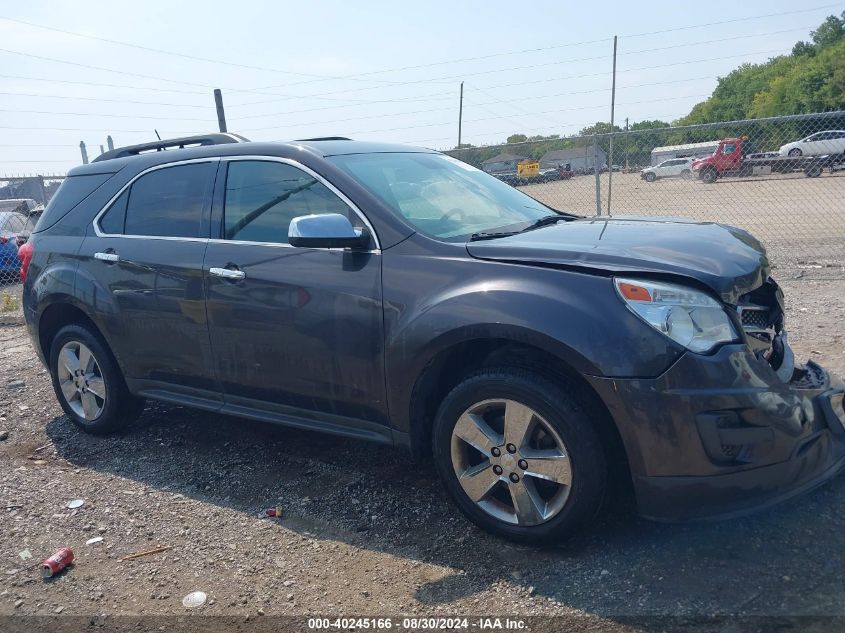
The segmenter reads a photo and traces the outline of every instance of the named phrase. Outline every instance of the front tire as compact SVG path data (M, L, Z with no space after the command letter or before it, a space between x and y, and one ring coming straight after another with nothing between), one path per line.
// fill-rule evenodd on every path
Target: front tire
M799 157L803 155L802 149L798 148L793 148L788 152L788 156L791 157Z
M84 325L74 324L63 327L53 339L50 351L50 371L53 387L60 405L71 421L84 431L94 434L103 434L117 431L137 417L143 409L144 401L129 392L122 374L113 356L101 339L99 335Z
M432 436L435 465L451 499L470 520L486 531L520 542L537 543L563 538L597 513L605 493L607 474L603 449L591 419L572 391L533 373L521 369L500 368L485 370L470 376L451 391L438 409Z
M701 172L700 177L704 183L711 184L715 182L718 176L717 172L714 168L710 167L711 168L706 168Z
M650 183L653 183L656 179L656 175L653 173L647 173L645 176L645 180Z

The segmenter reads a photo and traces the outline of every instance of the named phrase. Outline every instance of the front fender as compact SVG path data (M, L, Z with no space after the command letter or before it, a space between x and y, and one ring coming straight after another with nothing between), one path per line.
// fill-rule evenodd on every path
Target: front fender
M408 431L411 396L417 380L428 364L441 352L460 343L484 339L501 339L525 344L549 352L583 375L610 376L658 376L680 356L682 348L643 323L624 306L617 296L609 277L576 272L480 260L409 256L386 250L383 272L384 286L387 383L391 418L398 430Z

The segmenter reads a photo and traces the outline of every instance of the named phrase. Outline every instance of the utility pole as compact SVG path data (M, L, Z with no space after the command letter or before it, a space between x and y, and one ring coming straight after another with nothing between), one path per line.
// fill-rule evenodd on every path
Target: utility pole
M81 152L82 162L84 164L88 164L89 161L85 143L83 142L85 141L80 141L79 147Z
M222 93L220 89L214 89L214 96L218 121L219 131L223 133L227 133L227 127L222 97Z
M613 67L612 88L611 109L610 132L608 163L608 174L609 178L608 183L607 214L610 215L611 211L612 182L613 166L613 148L615 112L616 67L617 51L617 36L614 36L613 51Z
M462 81L460 85L459 111L458 130L458 141L457 148L460 149L462 140L462 114L463 92L464 82Z

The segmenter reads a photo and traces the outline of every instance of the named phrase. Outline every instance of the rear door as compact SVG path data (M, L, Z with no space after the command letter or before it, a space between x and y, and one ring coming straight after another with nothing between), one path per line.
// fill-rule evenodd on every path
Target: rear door
M120 360L127 378L140 389L173 391L220 399L213 372L204 302L202 262L208 240L210 203L218 159L205 159L158 167L142 174L121 191L95 220L94 231L85 238L80 254L83 259L81 266L94 282L82 290L92 295L86 299L104 323L105 333Z
M317 420L364 429L375 423L380 429L386 425L381 278L381 255L375 240L367 253L340 249L296 248L288 244L288 226L294 217L311 214L342 213L356 226L364 226L365 221L331 185L299 164L283 159L223 159L227 179L220 177L215 195L215 224L219 221L219 239L210 240L204 266L208 278L207 307L216 372L224 389L227 407L250 407L298 418L312 416Z

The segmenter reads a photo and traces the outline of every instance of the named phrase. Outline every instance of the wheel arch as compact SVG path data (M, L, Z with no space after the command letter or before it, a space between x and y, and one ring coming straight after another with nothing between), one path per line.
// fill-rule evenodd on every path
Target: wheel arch
M68 302L54 302L43 309L38 321L38 342L43 359L49 359L52 342L59 330L68 325L77 324L89 327L107 346L100 330L93 321L80 307Z
M413 456L418 459L427 459L431 453L431 432L438 407L450 390L471 374L488 367L509 367L531 371L557 383L570 386L595 422L608 462L611 480L629 485L632 479L623 439L609 411L599 395L577 369L561 357L533 343L500 337L487 337L465 340L441 349L427 363L415 382L408 405L410 445Z

